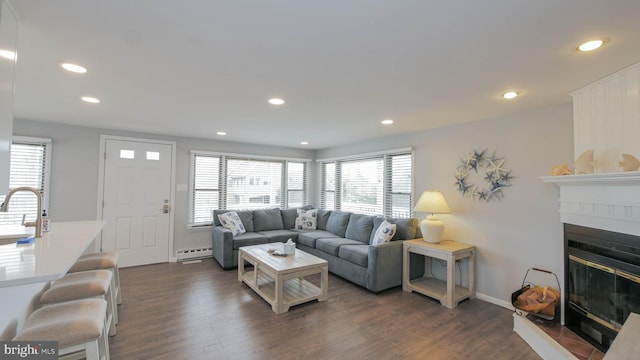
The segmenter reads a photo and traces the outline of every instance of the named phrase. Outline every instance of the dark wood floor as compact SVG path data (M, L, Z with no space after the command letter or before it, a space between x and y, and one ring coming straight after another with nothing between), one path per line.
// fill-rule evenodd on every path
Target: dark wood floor
M119 307L119 323L116 336L111 338L111 359L410 359L541 359L513 330L512 311L476 299L463 302L455 310L449 310L427 297L414 293L403 292L400 287L375 294L331 274L329 280L329 301L313 302L293 307L286 313L277 316L268 304L245 285L237 282L237 271L224 271L210 258L196 264L170 263L120 269L123 302Z

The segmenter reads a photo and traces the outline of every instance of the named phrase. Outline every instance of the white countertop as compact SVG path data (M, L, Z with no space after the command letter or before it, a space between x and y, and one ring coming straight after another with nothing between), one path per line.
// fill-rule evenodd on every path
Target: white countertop
M36 239L34 243L23 245L10 244L0 245L0 287L5 287L46 282L61 278L95 239L102 230L105 224L104 220L93 220L91 221L57 222L51 224L51 231L44 233L42 238Z

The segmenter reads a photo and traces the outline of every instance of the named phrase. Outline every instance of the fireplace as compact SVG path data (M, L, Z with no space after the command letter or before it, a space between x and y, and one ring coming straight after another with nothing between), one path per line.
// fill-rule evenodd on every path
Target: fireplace
M543 182L556 184L560 188L559 207L560 220L564 228L564 244L559 233L558 251L564 251L565 259L563 278L563 324L571 330L589 341L602 351L606 351L619 331L630 312L640 313L640 171L629 172L540 177ZM543 343L537 347L545 352L555 346L537 334L524 338L530 345Z
M565 224L565 252L566 256L565 267L565 326L585 338L602 351L606 351L631 312L640 313L640 236L619 233L569 224Z

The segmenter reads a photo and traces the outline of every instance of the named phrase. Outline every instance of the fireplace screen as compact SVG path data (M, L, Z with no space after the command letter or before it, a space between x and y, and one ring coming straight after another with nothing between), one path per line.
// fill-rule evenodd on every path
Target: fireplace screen
M630 312L640 312L640 277L625 272L606 265L596 263L573 255L569 255L569 306L591 319L617 332L622 327Z

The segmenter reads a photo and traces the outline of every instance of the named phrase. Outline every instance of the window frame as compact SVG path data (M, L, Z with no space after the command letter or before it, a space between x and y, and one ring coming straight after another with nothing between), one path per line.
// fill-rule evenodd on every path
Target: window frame
M210 228L213 222L194 222L195 202L194 194L195 188L196 156L220 157L219 176L219 188L218 209L226 209L227 185L227 160L240 160L278 162L282 164L281 183L281 191L280 202L277 206L284 208L288 206L288 197L289 191L299 191L299 189L288 189L288 163L304 163L303 172L303 202L308 204L309 198L309 172L311 159L301 158L294 158L256 155L232 153L217 152L197 150L190 150L190 157L189 180L187 193L188 199L188 211L187 228Z
M334 158L316 160L319 165L319 190L320 208L326 209L326 202L325 197L332 193L334 198L334 208L329 210L342 210L342 165L350 162L368 160L381 160L383 164L383 175L382 214L377 214L377 216L393 217L393 206L392 202L394 195L409 195L409 217L414 217L413 205L413 201L415 197L414 175L415 171L415 155L412 148L404 148L391 150ZM410 156L410 193L394 191L392 184L393 179L392 168L392 158L398 156ZM326 166L332 163L335 167L335 185L333 190L327 189Z

